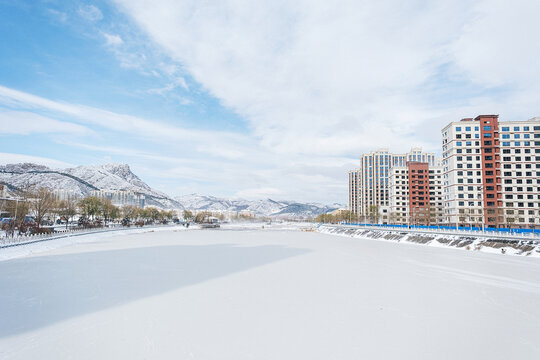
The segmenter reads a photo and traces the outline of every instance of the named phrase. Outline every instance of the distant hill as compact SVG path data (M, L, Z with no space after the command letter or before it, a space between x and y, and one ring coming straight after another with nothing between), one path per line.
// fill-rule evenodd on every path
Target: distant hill
M109 164L94 166L81 166L64 169L52 169L45 166L29 163L0 165L0 182L6 184L9 191L13 192L26 184L31 184L48 188L52 190L56 189L69 190L80 196L88 196L92 190L129 190L146 195L146 204L163 208L183 208L180 204L166 194L153 189L135 175L127 164Z
M279 201L270 199L260 200L227 199L195 194L190 194L174 198L185 207L184 208L193 210L224 211L239 211L246 210L254 213L259 216L264 216L290 218L311 218L321 214L333 211L343 206L339 204L327 205L312 203L302 203L291 201Z

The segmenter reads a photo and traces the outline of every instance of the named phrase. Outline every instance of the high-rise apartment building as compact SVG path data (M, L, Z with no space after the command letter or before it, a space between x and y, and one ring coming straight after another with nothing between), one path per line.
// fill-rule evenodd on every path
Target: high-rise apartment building
M448 124L442 131L444 215L447 223L466 226L505 227L509 226L520 227L540 227L539 205L540 201L540 132L540 118L534 118L527 121L513 122L498 122L498 115L481 115L473 119L468 118Z
M396 154L390 153L388 149L382 149L366 154L361 155L360 160L360 167L349 172L349 210L359 216L368 216L374 208L382 212L387 213L390 205L389 180L392 166L406 166L407 162L422 162L426 163L430 166L434 166L439 163L434 153L425 153L419 148L414 148L406 154Z
M435 225L443 223L442 166L431 166L427 163L421 162L407 162L405 166L395 166L391 168L390 183L390 199L389 222L395 224L422 225Z
M358 197L359 185L358 180L359 182L360 170L357 169L349 171L349 211L355 214L359 213L360 206Z

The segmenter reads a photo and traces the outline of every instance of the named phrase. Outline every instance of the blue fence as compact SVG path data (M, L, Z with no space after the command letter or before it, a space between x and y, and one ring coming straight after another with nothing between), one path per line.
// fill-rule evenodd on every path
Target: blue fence
M406 225L377 224L359 223L342 223L343 225L360 226L365 226L386 228L405 229L412 229L439 230L449 230L472 231L480 231L499 233L514 233L518 234L522 233L535 234L540 234L540 229L530 229L508 228L486 228L482 229L481 227L467 227L445 226L440 226Z

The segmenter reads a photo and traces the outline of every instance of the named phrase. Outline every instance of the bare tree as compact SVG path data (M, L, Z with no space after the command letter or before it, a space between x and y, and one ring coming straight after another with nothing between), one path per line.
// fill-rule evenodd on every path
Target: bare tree
M505 216L505 222L508 228L510 229L512 226L517 220L517 214L515 214L514 210L507 210Z
M83 214L85 216L89 218L91 217L93 218L100 213L102 203L100 199L96 197L91 196L83 198L79 201L78 206Z
M138 216L139 212L139 208L135 207L137 206L129 205L124 205L122 208L122 214L125 219L129 220L133 220Z
M187 220L193 218L193 214L192 211L186 209L186 210L183 211L183 216L184 220Z
M55 208L56 200L53 194L49 189L41 187L31 192L29 202L30 210L32 214L36 219L37 226L39 229L44 218L52 212Z
M379 217L379 206L375 205L371 205L368 210L369 214L370 221L373 223L378 223Z
M109 199L101 200L100 209L101 214L103 217L106 225L108 220L111 220L119 216L120 211L119 210Z
M68 226L68 224L71 218L72 219L77 213L77 203L75 200L71 199L67 199L59 202L57 207L57 211L58 215L66 219L66 229Z

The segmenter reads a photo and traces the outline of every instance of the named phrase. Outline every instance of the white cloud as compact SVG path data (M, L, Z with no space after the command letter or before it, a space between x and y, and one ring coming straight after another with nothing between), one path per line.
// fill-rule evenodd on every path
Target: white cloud
M9 111L0 109L0 134L6 134L27 135L35 133L66 133L76 135L82 135L91 133L91 130L85 127L80 125L48 118L31 112L19 111Z
M179 86L183 88L185 90L189 90L187 83L183 77L178 77L172 82L163 87L150 89L147 92L151 94L164 95L172 91L178 87ZM184 103L184 105L190 104L188 103Z
M68 15L64 12L53 9L48 9L47 12L55 19L61 23L66 23L68 19Z
M97 7L93 5L81 5L78 10L78 14L85 19L92 22L98 21L102 19L103 19L103 15L100 9Z
M12 164L21 163L32 163L44 165L53 168L65 168L72 167L75 165L68 163L64 162L53 159L43 157L26 155L22 154L6 153L0 153L0 165Z
M123 42L122 38L118 35L103 33L104 37L105 37L106 43L109 46L119 46L123 44Z
M537 24L540 13L540 5L539 1L519 0L510 2L502 0L488 1L478 1L474 9L474 20L467 24L463 29L458 40L453 44L452 49L456 66L464 70L466 75L476 82L486 86L498 86L510 84L521 86L537 83L540 78L540 69L538 62L540 51L537 44L540 39L540 31Z
M278 189L274 188L253 188L251 189L247 189L237 192L235 196L239 198L252 199L260 199L269 198L273 197L277 195L281 195L283 192Z
M439 130L449 121L477 114L466 112L477 109L509 116L535 115L539 110L533 96L524 98L525 92L506 94L501 104L500 93L487 93L492 85L521 87L529 83L540 83L540 68L534 64L540 55L536 19L540 4L533 0L512 3L503 1L408 2L398 1L279 1L246 3L232 0L201 4L197 1L116 0L158 44L182 65L203 87L250 122L254 133L269 150L283 154L292 153L350 155L385 145L396 151L404 151L419 144L439 152ZM456 101L453 92L469 91L471 86L476 92L469 100ZM441 91L446 92L442 99L433 99ZM483 90L487 92L481 96L476 94Z
M93 107L75 104L62 103L5 87L0 86L0 105L28 110L46 110L68 115L75 120L88 125L96 125L110 130L130 133L140 136L160 140L164 139L191 142L211 143L217 145L224 141L229 142L237 141L241 143L249 142L246 137L238 134L214 131L206 131L184 128L125 114L121 114ZM230 150L234 148L231 144Z

